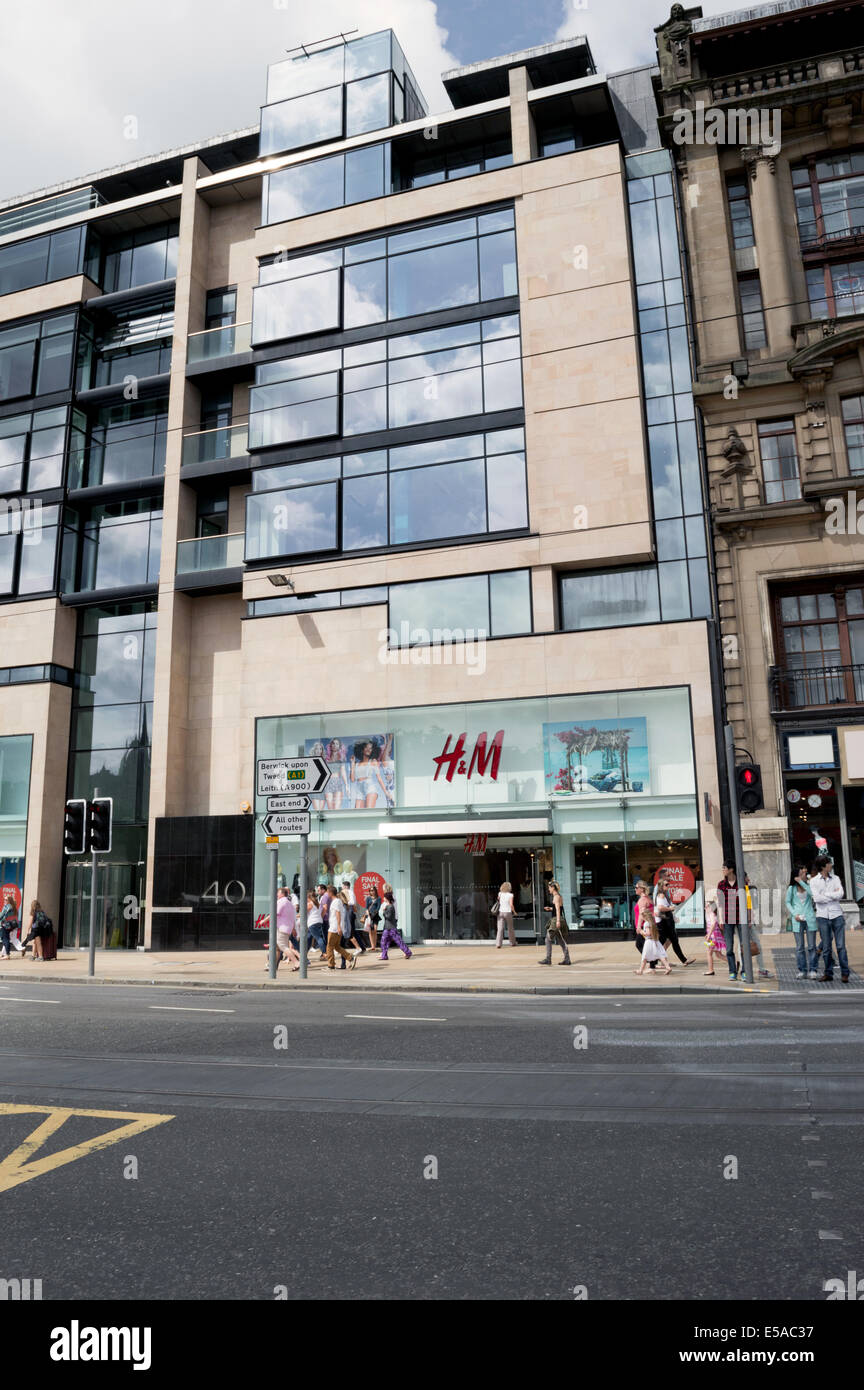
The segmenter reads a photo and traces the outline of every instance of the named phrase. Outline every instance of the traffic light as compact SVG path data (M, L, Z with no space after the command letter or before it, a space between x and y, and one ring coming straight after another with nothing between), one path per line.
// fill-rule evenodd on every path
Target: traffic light
M746 814L752 813L763 808L764 804L760 766L754 763L747 763L736 767L736 779L738 806L740 812Z
M112 818L113 802L112 798L98 798L91 803L90 812L90 828L89 841L91 850L101 853L107 853L111 851L112 837Z
M84 853L86 837L87 802L83 799L71 799L66 802L64 824L64 852L68 855L79 855Z

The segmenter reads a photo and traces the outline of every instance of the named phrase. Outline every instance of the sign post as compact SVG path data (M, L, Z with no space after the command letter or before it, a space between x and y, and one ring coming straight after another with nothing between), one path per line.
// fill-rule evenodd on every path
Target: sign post
M268 837L268 846L270 853L270 881L269 890L270 904L269 927L269 976L271 980L275 980L277 973L277 905L278 861L279 844L278 837Z
M300 866L298 927L300 955L300 979L306 980L308 972L308 922L307 905L308 883L308 839L311 827L309 795L321 793L330 781L332 774L328 765L321 757L283 758L259 759L256 764L256 795L267 799L267 811L261 822L272 854L270 889L270 979L276 977L276 957L277 857L280 838L291 839L300 838Z
M750 926L748 921L740 814L735 793L735 770L734 737L732 726L728 724L724 726L724 737L734 852L736 871L736 890L737 912L744 978L747 984L754 984L752 957L750 947ZM734 929L732 935L734 947Z

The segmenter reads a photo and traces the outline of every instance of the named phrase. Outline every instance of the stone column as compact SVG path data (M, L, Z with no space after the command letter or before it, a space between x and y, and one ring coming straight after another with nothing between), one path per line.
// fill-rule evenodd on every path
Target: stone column
M529 83L527 70L524 66L509 70L510 117L513 158L514 165L538 158L538 146L533 116L527 98Z
M775 357L789 357L793 350L791 327L793 321L795 296L782 219L775 159L758 146L742 148L742 156L749 175L751 208L758 258L761 289L769 351Z

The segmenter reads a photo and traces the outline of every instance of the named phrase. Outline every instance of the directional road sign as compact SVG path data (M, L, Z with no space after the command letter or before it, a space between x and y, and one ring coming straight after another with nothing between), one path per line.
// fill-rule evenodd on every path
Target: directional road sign
M269 813L264 816L262 823L266 836L278 836L282 838L293 838L310 833L310 813Z
M298 758L260 759L257 763L257 796L278 795L284 793L318 793L326 787L332 775L327 763L320 757Z
M305 811L310 808L310 796L268 796L266 810L270 812Z

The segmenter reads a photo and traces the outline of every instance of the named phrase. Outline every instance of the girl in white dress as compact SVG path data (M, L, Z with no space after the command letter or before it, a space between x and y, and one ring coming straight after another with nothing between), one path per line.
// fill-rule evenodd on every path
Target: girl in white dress
M655 974L660 970L665 974L671 973L665 948L660 940L660 934L653 909L650 905L642 905L640 912L639 932L645 937L640 968L633 973L641 976L645 974L650 961L656 961L658 965Z

